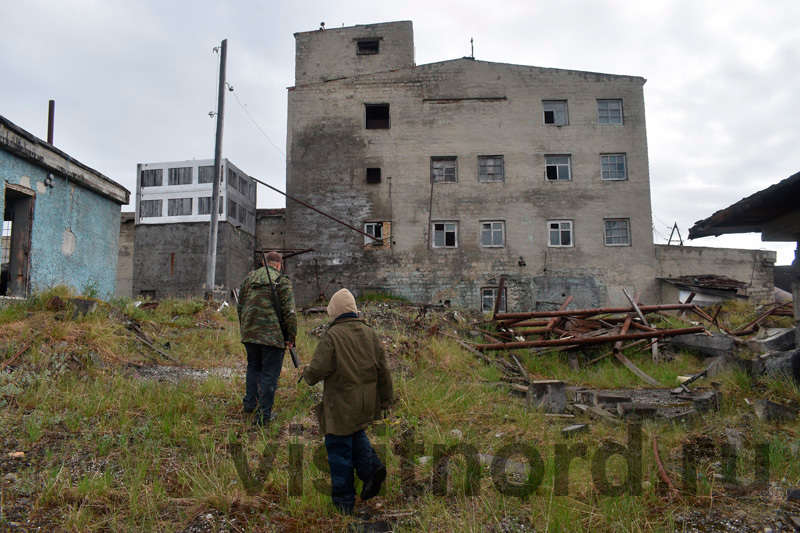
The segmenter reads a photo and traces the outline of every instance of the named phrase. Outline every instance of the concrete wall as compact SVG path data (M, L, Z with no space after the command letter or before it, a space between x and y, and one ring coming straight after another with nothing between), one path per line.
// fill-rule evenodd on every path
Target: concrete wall
M116 293L116 297L125 297L129 298L133 296L133 266L134 244L135 212L122 212L120 226L119 246L117 266Z
M356 291L385 290L419 302L449 301L456 305L479 306L481 287L496 286L499 275L507 277L509 311L558 305L571 293L577 306L625 303L621 287L642 291L645 302L655 299L649 177L642 78L492 63L463 59L319 83L302 84L289 89L287 192L360 228L366 222L391 221L391 243L385 248L364 247L364 237L290 201L286 213L287 247L318 250L288 261L300 303L316 298L315 258L325 287L347 286ZM458 248L432 249L429 245L430 221L458 222ZM629 179L622 181L601 181L600 155L608 153L626 153ZM631 246L605 246L603 221L606 217L630 219ZM482 155L504 155L505 182L478 183L478 157ZM545 179L545 158L549 154L570 154L573 180L554 182ZM548 220L572 220L575 246L564 248L548 247ZM431 184L431 160L435 156L457 157L458 182ZM368 103L390 103L391 129L365 129L364 110ZM570 124L561 127L543 124L542 100L567 100ZM623 99L624 125L598 124L597 99ZM505 247L480 247L480 221L504 221L506 230ZM330 57L326 68L350 73L351 56ZM367 167L381 167L382 183L366 184ZM336 30L315 33L315 38L340 40Z
M264 249L273 250L286 248L285 239L285 209L258 209L256 213L256 249Z
M717 275L724 276L749 284L743 293L753 301L761 303L774 301L773 292L773 267L777 255L774 251L685 246L655 245L655 252L657 268L656 276L660 278L674 278L693 275ZM674 300L674 288L664 286L658 297L665 302Z
M209 226L203 223L177 223L168 225L136 225L134 232L134 259L133 295L138 296L143 291L155 291L156 298L169 297L202 297L205 291ZM239 286L246 275L252 268L255 239L251 234L222 221L219 225L215 285L215 298L226 299L230 289Z
M34 216L32 227L30 259L30 290L35 292L60 284L71 286L80 294L91 288L102 298L110 298L115 294L120 216L120 204L44 168L19 158L4 150L0 150L0 207L4 205L6 182L27 187L35 193ZM50 173L54 175L52 188L46 186L44 182Z

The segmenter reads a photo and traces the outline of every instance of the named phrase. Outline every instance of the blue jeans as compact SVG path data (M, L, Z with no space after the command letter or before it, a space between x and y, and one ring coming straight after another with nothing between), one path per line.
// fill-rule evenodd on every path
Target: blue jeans
M331 494L333 504L340 509L352 511L355 505L356 492L354 484L354 470L362 481L369 479L373 473L382 463L373 449L364 429L350 435L342 436L326 434L325 441L331 478Z
M258 415L265 421L270 421L272 408L285 353L285 349L251 343L244 343L247 355L246 390L243 400L244 409L251 412L257 405L259 409Z

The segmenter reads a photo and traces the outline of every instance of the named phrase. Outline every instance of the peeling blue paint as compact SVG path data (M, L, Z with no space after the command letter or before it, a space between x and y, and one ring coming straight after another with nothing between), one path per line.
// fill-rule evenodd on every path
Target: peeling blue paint
M115 292L116 273L120 222L120 205L58 175L54 175L54 188L42 185L50 172L0 149L0 211L4 205L6 182L30 187L35 193L30 256L30 291L40 291L59 284L69 285L81 294L88 288L94 289L100 298L112 298ZM29 183L24 183L27 176Z

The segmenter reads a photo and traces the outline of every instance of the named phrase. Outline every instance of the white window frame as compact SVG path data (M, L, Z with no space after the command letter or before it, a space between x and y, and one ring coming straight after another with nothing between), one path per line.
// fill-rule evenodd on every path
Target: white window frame
M458 174L457 157L453 156L435 156L431 158L431 165L430 169L431 173L431 179L433 183L456 183L458 180ZM452 179L448 179L447 171L452 169Z
M543 124L546 126L565 126L569 124L567 100L542 100L543 114ZM553 122L547 122L547 113L549 112L553 113Z
M379 246L383 245L383 241L384 237L383 233L383 229L384 221L378 222L368 222L364 224L364 232L374 236L382 240L381 241L377 241L370 238L364 235L364 246Z
M622 99L598 99L597 103L598 123L602 125L621 125L624 123L623 108L623 104ZM618 111L618 116L615 112Z
M548 247L558 247L567 248L574 247L574 226L572 220L564 219L559 220L548 220L547 223L548 234L547 239ZM563 244L563 238L564 232L568 232L569 238L569 244ZM553 236L557 233L558 235L558 244L553 244ZM557 224L559 227L552 227Z
M433 221L431 227L431 248L458 248L458 221ZM447 245L447 234L452 232L454 244L452 245ZM437 232L442 235L442 244L437 244ZM437 226L441 226L441 229L437 230Z
M482 287L480 291L481 303L481 312L492 312L494 308L497 299L499 287ZM504 287L501 297L501 301L499 309L499 312L503 313L507 312L507 288Z
M138 207L139 211L139 218L159 218L163 216L163 199L159 199L150 200L146 199L141 200ZM153 212L157 212L157 214L151 215L146 213L152 211L146 208L153 207L157 206L159 207L152 209Z
M545 157L545 180L549 182L564 181L572 181L571 162L571 155L567 154L547 154ZM556 177L555 179L550 178L548 170L555 167ZM566 177L562 176L566 173ZM567 161L562 161L563 158Z
M480 242L480 246L484 248L499 248L505 246L505 221L490 220L485 221L481 221ZM484 244L484 235L488 233L491 244ZM500 242L499 244L494 241L499 231Z
M615 153L613 154L601 154L601 179L604 181L624 181L628 179L627 170L627 158L625 153Z
M604 218L604 241L606 246L631 246L630 218ZM614 242L616 240L619 242Z
M193 198L189 197L185 197L181 198L169 198L167 201L167 216L171 217L176 216L191 216L193 208ZM184 212L184 208L188 208L188 212Z
M503 182L505 177L504 172L504 156L500 155L487 155L485 156L478 156L478 181L482 183Z

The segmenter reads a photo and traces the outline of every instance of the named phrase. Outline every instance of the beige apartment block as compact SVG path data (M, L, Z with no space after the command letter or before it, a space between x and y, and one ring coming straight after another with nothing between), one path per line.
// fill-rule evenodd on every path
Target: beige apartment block
M387 292L413 301L487 308L494 304L500 277L505 277L507 311L552 308L572 294L576 306L589 307L627 302L620 288L642 292L642 301L656 301L655 256L651 230L651 206L643 86L646 80L640 77L488 62L469 57L415 66L412 22L406 21L296 33L296 79L288 94L287 193L382 239L376 242L291 201L286 208L286 247L315 250L287 262L299 303L309 303L344 286L359 294L369 291Z

